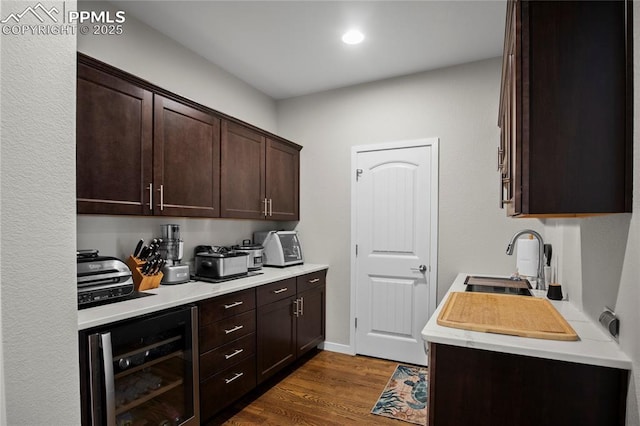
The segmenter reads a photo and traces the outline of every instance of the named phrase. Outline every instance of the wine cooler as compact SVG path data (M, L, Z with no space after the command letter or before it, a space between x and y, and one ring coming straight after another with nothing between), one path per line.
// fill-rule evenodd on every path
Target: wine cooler
M166 426L199 424L198 363L197 332L197 307L189 307L167 311L81 332L80 339L82 413L83 425L100 426L130 426L143 425Z

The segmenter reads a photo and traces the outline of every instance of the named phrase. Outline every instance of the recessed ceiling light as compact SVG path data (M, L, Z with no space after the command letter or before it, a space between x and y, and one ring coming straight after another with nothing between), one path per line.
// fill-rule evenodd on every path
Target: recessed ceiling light
M364 36L360 31L356 30L348 30L342 37L342 41L347 44L357 44L361 43L364 39Z

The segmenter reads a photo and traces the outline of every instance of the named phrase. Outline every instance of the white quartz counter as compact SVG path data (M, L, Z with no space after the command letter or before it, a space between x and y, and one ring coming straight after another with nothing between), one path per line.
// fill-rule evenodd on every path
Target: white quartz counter
M604 331L599 324L594 323L582 312L577 309L568 301L550 301L558 311L574 329L579 337L579 341L565 341L538 339L465 330L441 326L437 324L437 318L450 292L465 291L464 281L467 275L475 274L460 273L456 278L445 297L422 331L422 337L425 342L429 342L464 347L557 360L600 366L631 370L632 366L631 360L619 347L615 340ZM544 293L536 295L544 298Z
M197 281L177 285L163 286L143 292L152 294L151 296L138 298L84 309L78 311L78 330L86 329L147 314L213 297L222 295L317 271L328 269L328 265L316 264L304 264L282 268L263 267L261 274L214 284L205 282Z

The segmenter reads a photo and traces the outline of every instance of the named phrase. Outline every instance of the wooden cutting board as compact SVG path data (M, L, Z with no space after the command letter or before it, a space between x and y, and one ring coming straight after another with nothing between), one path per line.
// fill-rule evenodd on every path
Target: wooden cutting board
M533 297L469 292L452 292L449 296L437 319L437 323L442 326L476 331L511 335L534 338L573 341L578 340L578 335L547 299Z

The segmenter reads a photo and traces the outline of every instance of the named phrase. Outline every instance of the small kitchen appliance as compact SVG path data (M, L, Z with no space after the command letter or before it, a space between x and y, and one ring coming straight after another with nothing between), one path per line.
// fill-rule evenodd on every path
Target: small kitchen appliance
M180 236L180 226L176 224L167 224L161 226L162 238L161 236L160 250L162 257L166 260L166 264L163 269L163 276L161 284L165 285L180 284L188 282L190 278L189 265L181 263L183 256L184 243Z
M81 250L77 252L77 279L78 305L79 309L84 308L98 304L110 302L123 298L132 294L134 290L134 284L131 271L127 265L122 261L114 257L98 256L98 250Z
M247 259L247 266L249 271L257 271L262 269L263 259L263 253L264 249L262 245L258 244L252 244L250 239L243 240L241 245L236 245L232 247L233 250L246 252L248 254Z
M263 266L272 266L283 267L300 264L304 263L302 248L297 231L262 231L254 233L254 242L260 244L264 247L263 262Z
M205 280L214 279L227 279L237 277L246 276L248 272L247 260L248 252L232 250L225 247L200 245L196 247L194 251L195 257L195 267L196 271L194 277L196 280L201 279Z

